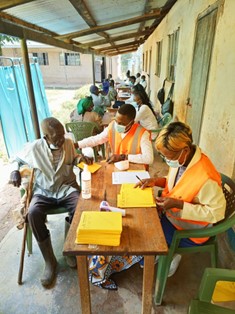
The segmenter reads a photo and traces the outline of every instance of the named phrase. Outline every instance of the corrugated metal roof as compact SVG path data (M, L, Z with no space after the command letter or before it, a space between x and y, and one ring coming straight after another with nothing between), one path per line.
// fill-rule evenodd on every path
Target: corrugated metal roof
M168 12L177 0L80 0L9 0L0 2L0 32L10 35L38 41L47 44L66 48L73 51L90 52L107 55L112 54L118 54L125 50L125 44L134 50L153 32L156 27ZM109 52L106 47L114 48Z

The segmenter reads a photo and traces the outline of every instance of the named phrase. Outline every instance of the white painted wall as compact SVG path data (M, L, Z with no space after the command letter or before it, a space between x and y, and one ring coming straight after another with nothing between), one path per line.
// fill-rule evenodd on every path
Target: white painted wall
M89 54L80 54L81 65L75 66L68 66L60 65L59 59L59 55L62 51L63 53L67 52L70 53L72 52L63 49L40 45L43 47L28 47L29 54L34 53L48 53L49 65L39 65L43 76L44 83L46 87L78 88L86 84L92 84L93 77L92 74L92 56ZM3 56L12 57L21 57L21 50L18 43L15 43L16 48L8 47L3 47ZM117 77L117 57L113 57L111 58L107 58L106 63L107 71L107 75L112 69L113 77Z
M235 10L235 0L222 0L218 18L214 42L209 79L202 125L200 142L199 144L202 148L212 160L219 171L235 178L235 80L235 20L234 16ZM158 104L160 110L160 105L157 99L157 92L160 88L167 72L168 40L168 34L172 33L180 26L178 54L174 95L175 104L174 111L181 121L185 121L186 117L186 101L189 92L195 32L197 17L211 5L215 3L215 0L178 0L169 13L146 42L143 48L143 52L152 48L151 83L150 81L151 99L153 102ZM161 70L161 74L160 78L155 75L156 53L156 42L163 39L163 44ZM166 93L172 84L167 81L166 86Z

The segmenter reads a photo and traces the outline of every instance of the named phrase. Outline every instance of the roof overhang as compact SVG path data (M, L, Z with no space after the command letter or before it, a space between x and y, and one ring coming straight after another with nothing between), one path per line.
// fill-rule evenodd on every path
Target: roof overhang
M35 0L4 0L0 2L0 33L29 40L36 41L48 45L59 47L76 52L85 53L91 53L108 56L112 56L137 50L140 45L150 36L177 0L118 0L114 1L106 0Z

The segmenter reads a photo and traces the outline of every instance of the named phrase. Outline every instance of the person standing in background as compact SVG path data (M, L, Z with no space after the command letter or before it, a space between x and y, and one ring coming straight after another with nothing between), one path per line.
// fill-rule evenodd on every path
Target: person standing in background
M140 84L144 87L145 91L147 87L146 76L144 75L142 75L140 80Z

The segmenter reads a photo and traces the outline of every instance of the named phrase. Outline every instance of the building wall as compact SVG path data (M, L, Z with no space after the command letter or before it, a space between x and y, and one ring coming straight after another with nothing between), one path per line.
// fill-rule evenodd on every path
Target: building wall
M48 87L76 88L86 84L92 84L93 77L92 72L92 56L89 54L80 54L81 65L73 66L64 65L60 65L59 55L62 51L63 53L67 52L69 53L72 52L58 48L48 47L38 48L39 47L34 48L28 47L29 54L36 53L48 53L49 65L39 65L43 76L45 86ZM117 77L117 57L113 57L111 58L107 58L106 63L106 73L113 73L113 78ZM3 47L3 56L12 57L21 57L21 48L9 48Z
M234 56L235 46L235 21L234 17L235 7L235 1L231 0L221 0L216 29L213 48L203 116L200 141L199 144L212 160L219 171L235 178L235 107L234 103L235 95L234 80L235 60ZM174 96L174 112L182 122L186 120L186 103L189 93L196 25L197 19L199 14L203 13L208 7L216 2L215 0L178 0L169 13L146 42L143 48L143 53L152 49L151 80L150 84L151 96L151 100L158 105L160 110L160 105L157 99L157 92L160 88L167 72L168 44L168 35L180 27ZM161 71L160 77L155 76L156 52L156 42L163 40ZM166 95L171 84L170 82L166 82Z

